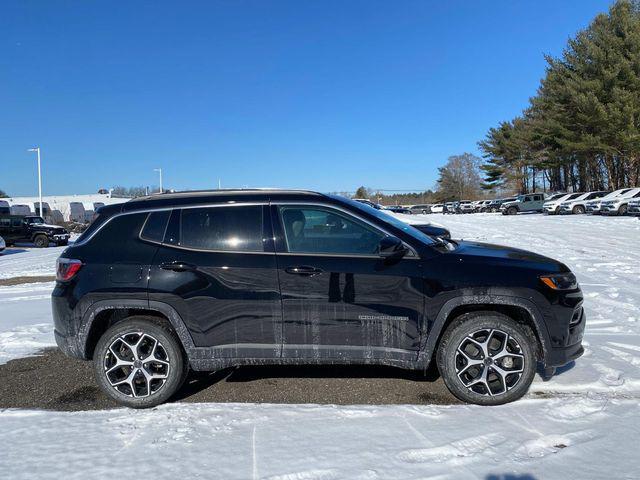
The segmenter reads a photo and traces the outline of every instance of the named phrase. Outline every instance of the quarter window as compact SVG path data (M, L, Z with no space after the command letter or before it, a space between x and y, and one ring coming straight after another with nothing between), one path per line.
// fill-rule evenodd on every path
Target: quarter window
M371 255L377 253L380 241L385 235L355 218L354 218L331 209L308 207L286 206L288 207L280 207L280 214L285 233L288 251L292 253L343 254L352 254Z
M167 223L171 212L169 211L160 211L158 212L153 212L149 214L140 236L143 239L156 242L162 242L164 237Z
M249 251L260 252L264 251L263 243L262 206L238 206L236 207L219 207L183 209L181 213L180 226L180 246L198 249L224 251Z

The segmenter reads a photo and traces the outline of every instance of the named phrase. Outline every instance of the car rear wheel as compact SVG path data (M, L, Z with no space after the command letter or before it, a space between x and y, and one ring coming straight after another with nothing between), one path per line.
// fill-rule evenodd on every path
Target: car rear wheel
M437 365L446 385L453 395L464 402L482 405L499 405L519 399L526 393L535 375L537 341L530 328L516 322L508 316L495 312L472 312L459 317L447 328L441 340L437 354Z
M38 248L44 248L48 247L49 243L49 239L44 235L37 235L34 239L34 245Z
M123 405L134 408L146 408L155 406L168 400L182 385L187 375L188 364L176 334L166 325L151 317L135 316L113 325L99 340L94 353L94 369L99 386L110 397Z

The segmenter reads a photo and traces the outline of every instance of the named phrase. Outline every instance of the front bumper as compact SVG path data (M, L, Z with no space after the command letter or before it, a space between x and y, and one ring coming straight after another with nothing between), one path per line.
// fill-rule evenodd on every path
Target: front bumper
M602 205L600 208L600 213L604 215L618 215L618 212L619 206L615 205Z
M557 205L551 205L547 206L543 206L543 212L549 214L554 214L558 212L558 208Z
M70 238L70 234L66 233L68 234L53 234L49 236L49 240L56 242L64 241L68 242L69 238Z
M545 352L544 361L545 368L553 368L563 366L580 357L585 352L582 344L586 323L586 317L581 300L574 310L571 318L569 322L568 333L565 329L565 335L554 339L556 344ZM561 345L557 345L558 341Z

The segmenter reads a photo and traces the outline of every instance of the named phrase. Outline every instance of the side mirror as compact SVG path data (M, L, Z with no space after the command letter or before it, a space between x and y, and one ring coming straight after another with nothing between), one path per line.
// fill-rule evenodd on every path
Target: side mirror
M378 252L381 257L386 258L399 258L405 255L408 250L400 239L394 236L389 235L382 238L379 244Z

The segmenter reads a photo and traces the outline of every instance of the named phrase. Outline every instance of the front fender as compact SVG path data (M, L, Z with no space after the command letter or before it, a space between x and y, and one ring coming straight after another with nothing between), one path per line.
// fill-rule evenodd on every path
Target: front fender
M506 306L522 308L527 312L532 320L533 326L541 344L543 358L546 358L551 347L551 343L547 323L553 319L553 313L549 310L538 308L539 303L533 300L540 300L541 294L530 289L514 289L492 288L487 289L469 288L444 293L442 298L431 311L427 311L427 320L426 331L421 341L421 346L418 358L419 363L426 368L432 358L441 335L453 310L461 306L475 306L491 308L491 306Z

